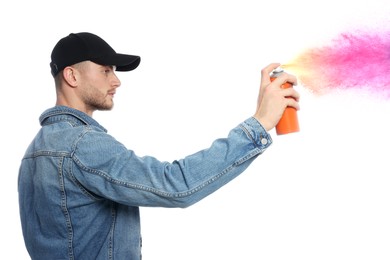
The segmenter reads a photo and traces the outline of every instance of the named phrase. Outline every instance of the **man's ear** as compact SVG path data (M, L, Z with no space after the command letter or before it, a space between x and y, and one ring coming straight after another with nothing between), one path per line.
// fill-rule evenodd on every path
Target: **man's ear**
M75 74L77 73L77 70L75 68L68 66L69 67L65 67L63 71L62 70L64 80L72 87L77 87L77 78Z

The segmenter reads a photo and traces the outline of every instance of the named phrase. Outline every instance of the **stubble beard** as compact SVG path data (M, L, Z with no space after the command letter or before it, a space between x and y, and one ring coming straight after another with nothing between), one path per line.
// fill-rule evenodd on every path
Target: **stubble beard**
M95 99L91 99L86 102L87 106L91 108L93 110L105 111L109 111L113 109L114 103L112 102L106 102L106 99L103 100L103 102Z
M113 109L114 103L112 99L108 95L101 92L95 89L91 89L91 91L90 91L83 96L83 101L84 103L90 110L95 111L97 110L102 111L109 111Z

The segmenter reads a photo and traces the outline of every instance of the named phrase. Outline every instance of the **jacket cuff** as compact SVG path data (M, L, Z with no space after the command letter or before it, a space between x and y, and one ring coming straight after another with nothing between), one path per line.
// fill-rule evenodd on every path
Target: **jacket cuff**
M242 123L241 122L241 126L247 134L252 140L255 144L257 146L261 148L262 149L264 149L268 147L273 143L272 139L270 135L259 122L259 121L254 118L255 117L250 117Z

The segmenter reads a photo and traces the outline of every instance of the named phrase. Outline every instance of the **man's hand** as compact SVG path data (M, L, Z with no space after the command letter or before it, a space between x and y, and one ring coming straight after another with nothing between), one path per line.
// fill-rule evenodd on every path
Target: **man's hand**
M267 132L276 126L282 116L285 109L288 106L294 107L295 109L299 110L299 93L292 88L281 89L281 87L284 83L289 82L296 86L297 81L296 77L290 74L284 72L274 80L271 83L270 77L270 73L281 65L278 63L273 63L262 69L261 74L261 81L256 112L254 116L260 123L264 127Z

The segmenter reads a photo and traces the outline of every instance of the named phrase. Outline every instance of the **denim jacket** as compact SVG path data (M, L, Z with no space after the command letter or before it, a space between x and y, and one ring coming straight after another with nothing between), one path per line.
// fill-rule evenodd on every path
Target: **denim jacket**
M20 215L25 245L32 259L88 259L141 259L141 240L139 207L187 207L207 196L242 173L256 157L264 151L272 142L271 138L255 118L251 117L230 131L227 138L216 139L208 148L171 163L160 161L150 156L140 157L108 134L106 130L92 118L77 110L62 106L57 106L46 111L39 117L42 127L28 148L22 160L19 173L18 184Z

